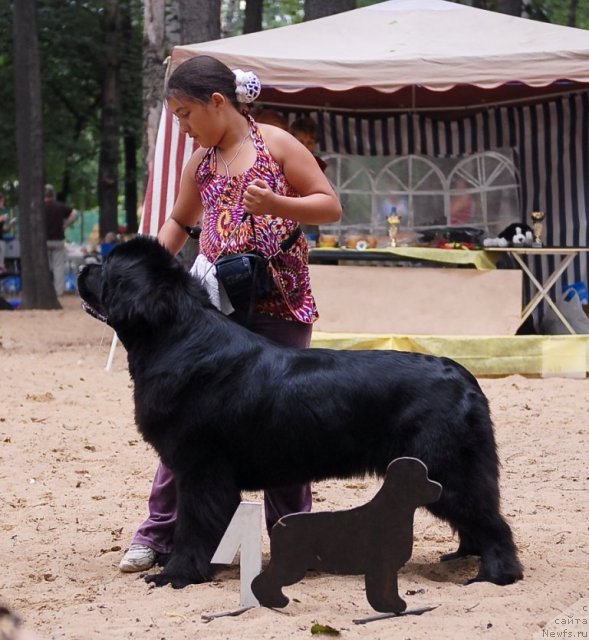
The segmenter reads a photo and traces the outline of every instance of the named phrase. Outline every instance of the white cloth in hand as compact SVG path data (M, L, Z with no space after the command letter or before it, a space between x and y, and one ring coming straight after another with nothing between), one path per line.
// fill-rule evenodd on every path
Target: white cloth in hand
M216 276L216 267L202 254L198 254L189 272L193 277L198 278L210 297L212 304L220 310L223 314L228 315L234 312L234 308L229 299L226 292Z

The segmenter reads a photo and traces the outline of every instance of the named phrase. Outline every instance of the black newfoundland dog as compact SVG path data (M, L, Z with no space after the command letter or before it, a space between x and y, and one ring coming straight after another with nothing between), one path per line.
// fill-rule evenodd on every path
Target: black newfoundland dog
M340 351L324 349L298 350L279 346L246 330L215 309L203 287L155 240L141 236L115 248L102 265L87 265L77 279L84 309L113 327L127 351L130 373L134 382L135 418L139 430L175 475L178 495L178 516L172 553L162 573L147 576L147 581L179 588L212 579L214 569L210 560L240 500L241 490L257 490L306 482L371 474L383 476L391 460L409 455L426 463L430 477L444 487L439 501L427 507L433 514L447 521L459 535L459 548L442 559L480 555L480 569L474 580L509 585L523 576L510 528L500 513L496 446L488 402L473 375L450 359L393 351Z

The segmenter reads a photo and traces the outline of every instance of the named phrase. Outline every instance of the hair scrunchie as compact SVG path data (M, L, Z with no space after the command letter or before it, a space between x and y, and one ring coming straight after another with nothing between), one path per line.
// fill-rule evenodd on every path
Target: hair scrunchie
M240 69L233 70L236 81L236 95L238 102L247 104L253 102L260 95L261 89L261 85L260 81L255 73L250 71L245 72Z

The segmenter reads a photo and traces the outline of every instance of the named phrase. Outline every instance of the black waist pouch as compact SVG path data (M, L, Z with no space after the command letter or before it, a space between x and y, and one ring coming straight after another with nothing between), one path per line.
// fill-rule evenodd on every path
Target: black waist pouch
M268 267L268 260L253 252L249 253L234 254L221 257L215 261L216 275L226 292L233 307L237 310L247 310L255 304L257 300L266 298L270 295L272 288L272 279Z

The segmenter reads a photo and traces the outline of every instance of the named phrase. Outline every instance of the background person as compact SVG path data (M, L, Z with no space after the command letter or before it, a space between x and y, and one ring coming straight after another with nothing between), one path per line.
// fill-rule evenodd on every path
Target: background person
M257 124L269 124L280 128L284 130L288 131L288 123L286 118L279 112L275 110L266 108L259 108L253 109L250 112Z
M55 195L55 191L52 185L46 184L44 194L44 208L47 238L47 249L50 269L52 273L54 288L58 296L64 295L65 287L65 273L66 261L65 238L65 229L75 221L78 215L78 211L66 204L57 200Z
M328 164L315 153L319 138L318 125L311 117L301 117L294 120L289 128L290 133L312 153L321 170L324 172ZM307 237L311 238L316 242L319 236L320 230L318 225L302 225L303 230Z
M470 223L474 217L475 205L473 195L465 191L451 196L450 201L450 224L455 225L464 225ZM455 190L465 190L469 188L467 181L463 178L457 178L453 188Z
M6 270L5 261L5 250L6 252L4 237L5 228L7 228L10 220L10 209L6 205L6 197L4 193L0 193L0 272Z
M316 153L316 149L319 139L318 125L311 117L300 117L293 121L289 128L290 133L306 147L314 156L322 171L325 171L327 165Z
M311 153L287 132L275 126L257 123L243 111L243 106L256 98L261 88L255 74L232 70L211 56L196 56L181 64L171 75L166 90L167 108L177 117L181 130L200 144L182 172L179 193L171 214L158 233L158 240L176 255L187 241L187 228L201 224L199 261L203 256L211 264L220 256L259 249L270 260L273 288L269 297L257 302L254 313L236 311L230 317L255 332L283 345L300 348L309 347L313 323L318 316L310 285L308 266L308 247L302 233L286 253L279 251L279 244L288 238L304 223L315 224L336 222L341 216L341 205ZM176 515L176 494L172 472L161 463L155 476L149 501L149 517L139 528L120 564L121 571L142 571L154 565L158 555L171 553ZM306 484L267 490L264 496L266 524L269 530L282 515L311 510L311 487Z

